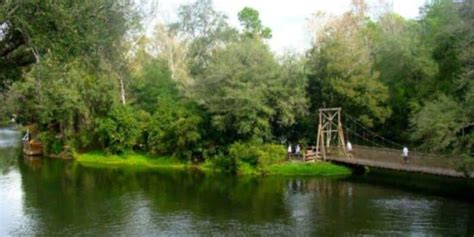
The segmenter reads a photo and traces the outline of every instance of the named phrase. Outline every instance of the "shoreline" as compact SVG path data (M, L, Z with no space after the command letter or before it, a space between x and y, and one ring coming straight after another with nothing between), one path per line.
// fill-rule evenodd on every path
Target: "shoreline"
M193 164L177 160L171 157L161 156L153 156L136 153L128 153L120 155L111 155L96 151L73 155L75 161L84 166L94 168L130 168L140 170L153 170L158 169L165 170L198 170L205 173L222 173L219 169L213 168L209 161L199 164ZM244 168L237 173L238 176L310 176L318 177L341 176L347 176L352 174L351 168L326 162L318 162L310 163L285 161L284 162L270 165L263 170L251 167L248 165L243 165Z

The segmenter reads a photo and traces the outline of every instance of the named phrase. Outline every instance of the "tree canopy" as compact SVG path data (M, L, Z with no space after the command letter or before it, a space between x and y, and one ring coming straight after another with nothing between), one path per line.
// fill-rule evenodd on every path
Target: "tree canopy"
M342 107L343 111L375 132L398 142L432 151L472 156L474 152L474 1L430 0L422 9L418 19L406 19L388 9L373 14L364 0L354 0L349 10L339 15L315 14L308 29L313 37L310 47L304 54L292 52L274 53L268 43L273 31L262 21L259 11L246 6L236 15L241 27L231 26L227 16L214 8L211 0L198 0L179 6L174 22L155 22L152 34L141 25L146 15L137 2L129 0L63 1L20 1L0 0L0 104L0 122L14 115L21 124L36 124L36 134L48 152L55 153L65 150L89 150L101 148L115 154L132 150L162 155L168 155L187 160L212 159L232 167L238 164L236 152L252 147L262 160L248 161L254 165L263 164L267 153L276 147L264 143L291 143L314 144L318 109L324 107Z

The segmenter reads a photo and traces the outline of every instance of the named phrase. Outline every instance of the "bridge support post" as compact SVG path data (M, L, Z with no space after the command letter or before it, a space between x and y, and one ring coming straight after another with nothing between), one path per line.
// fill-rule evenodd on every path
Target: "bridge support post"
M324 108L319 110L319 120L316 147L317 156L325 161L327 155L330 151L331 140L335 138L341 150L347 158L347 151L346 151L344 135L341 120L341 108Z

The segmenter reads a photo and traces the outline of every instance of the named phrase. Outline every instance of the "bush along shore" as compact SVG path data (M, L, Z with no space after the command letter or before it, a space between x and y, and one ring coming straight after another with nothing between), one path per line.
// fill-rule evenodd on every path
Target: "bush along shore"
M183 161L172 157L146 155L132 152L119 155L108 154L99 151L73 155L75 159L79 164L87 167L100 168L128 168L140 170L143 169L155 169L186 170L195 169L207 173L231 173L239 175L264 175L287 176L343 176L351 174L351 170L347 167L341 166L326 162L320 162L306 163L295 161L281 161L274 163L263 164L258 162L259 157L254 157L253 163L248 160L235 159L235 157L215 157L208 159L204 162L195 164L195 163ZM226 162L230 160L235 162Z

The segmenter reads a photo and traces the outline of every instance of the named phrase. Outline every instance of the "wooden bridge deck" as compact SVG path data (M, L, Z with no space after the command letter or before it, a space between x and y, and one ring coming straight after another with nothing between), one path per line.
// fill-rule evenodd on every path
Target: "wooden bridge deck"
M453 169L446 168L426 167L418 165L397 163L370 160L357 158L333 157L327 157L327 160L332 161L339 163L351 164L355 165L359 165L371 167L387 169L400 171L415 172L429 174L445 176L458 177L465 177L464 173L457 171ZM471 179L474 175L474 173L471 173Z
M465 177L465 173L456 170L456 162L458 161L456 158L438 157L432 155L414 152L410 155L408 164L402 163L401 151L390 149L384 149L359 146L355 146L352 154L352 158L329 155L326 158L327 160L343 164L358 165L379 168L401 171L412 172L453 177ZM474 172L471 172L469 177L474 179Z

